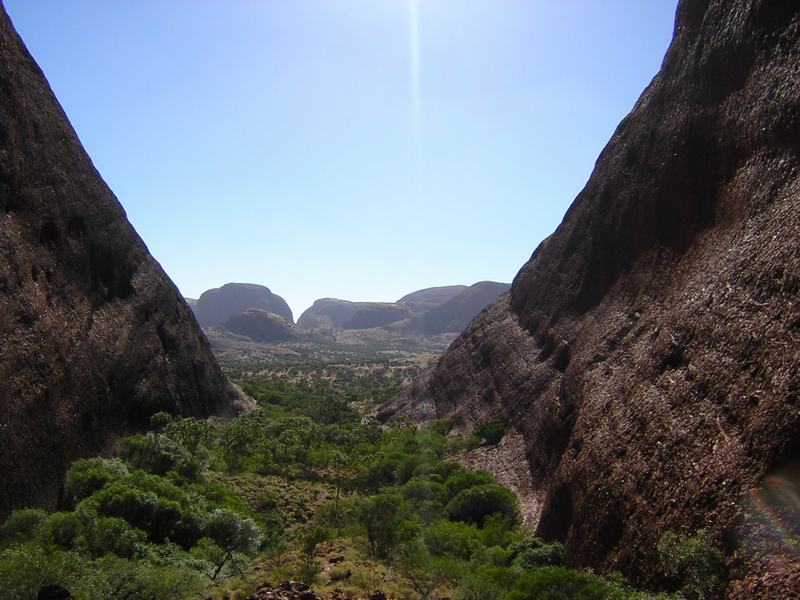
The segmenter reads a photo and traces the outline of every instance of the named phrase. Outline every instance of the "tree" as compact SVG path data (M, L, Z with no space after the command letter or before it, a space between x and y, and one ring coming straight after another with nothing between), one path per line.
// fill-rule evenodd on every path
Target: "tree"
M498 484L494 483L477 486L465 489L458 493L446 506L446 515L452 520L475 524L482 527L488 517L495 514L499 514L516 522L518 512L516 496L509 490Z
M399 567L401 572L411 584L412 588L417 592L422 600L428 600L435 597L435 592L437 588L447 582L453 574L454 566L451 561L432 556L423 543L419 540L415 540L399 547Z
M665 574L679 583L683 594L688 598L700 600L713 597L719 586L723 569L723 555L714 545L706 529L700 529L692 536L680 536L671 531L666 532L661 538L657 546L660 563Z
M303 560L300 575L302 580L308 584L312 583L320 568L316 557L317 549L320 543L333 537L333 531L329 528L318 524L314 524L305 530L301 537L301 549Z
M381 494L367 499L362 507L360 521L366 532L372 553L379 558L387 558L399 543L413 539L418 529L418 525L415 520L413 511L407 501L399 495L393 494Z

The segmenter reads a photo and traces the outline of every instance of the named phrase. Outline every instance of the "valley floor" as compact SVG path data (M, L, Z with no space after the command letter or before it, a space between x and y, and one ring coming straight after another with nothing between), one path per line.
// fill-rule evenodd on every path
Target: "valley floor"
M418 429L400 416L383 426L366 416L430 363L435 353L428 349L366 351L342 361L353 345L321 351L319 341L313 343L318 361L279 361L280 350L237 345L236 358L224 353L219 357L230 373L257 402L258 408L230 421L183 419L160 413L152 416L150 432L122 439L115 457L77 460L66 476L64 497L56 512L29 509L16 511L0 529L0 598L33 600L45 585L61 586L79 600L204 598L215 600L264 600L273 598L398 599L518 600L528 598L668 598L634 590L618 574L607 578L562 566L562 544L535 539L527 526L537 511L520 436L487 422L468 435L454 435L448 422L434 421ZM711 584L699 590L707 597L713 597Z

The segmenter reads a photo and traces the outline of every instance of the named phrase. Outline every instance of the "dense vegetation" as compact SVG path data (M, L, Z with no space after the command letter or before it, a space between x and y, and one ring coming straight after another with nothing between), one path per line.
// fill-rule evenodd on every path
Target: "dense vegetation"
M162 412L152 417L152 432L122 439L117 457L77 460L66 475L64 504L54 513L33 509L15 511L0 530L0 598L35 598L39 586L63 584L80 600L247 596L255 587L291 578L315 584L321 592L336 588L347 597L361 597L376 587L397 598L476 600L547 598L653 598L629 588L620 577L608 579L562 567L563 546L534 538L520 526L516 496L484 471L469 471L446 459L451 451L471 444L448 433L448 423L435 422L422 429L400 425L385 429L353 408L376 391L367 386L341 393L319 383L292 384L266 377L244 382L245 389L259 401L259 409L227 423L172 418ZM693 598L710 597L719 558L704 540L690 541L673 536L663 542L665 572ZM503 434L499 422L481 423L471 440L495 444Z

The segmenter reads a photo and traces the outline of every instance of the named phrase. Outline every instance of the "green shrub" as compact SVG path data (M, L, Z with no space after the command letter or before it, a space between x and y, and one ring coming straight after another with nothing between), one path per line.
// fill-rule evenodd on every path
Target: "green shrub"
M464 522L482 526L488 517L497 514L516 522L518 510L516 497L511 491L496 483L492 483L461 490L446 506L445 511L448 518L452 520Z
M503 597L505 591L511 587L516 577L515 573L510 569L487 565L482 565L470 570L460 581L453 595L453 600L498 600Z
M665 575L677 582L683 595L691 599L703 600L714 596L719 588L723 573L723 556L713 543L706 529L700 529L692 536L679 536L670 530L662 536L658 544L658 552L660 564Z
M133 481L117 482L108 485L84 501L85 509L93 509L102 515L122 518L132 526L146 532L148 539L155 543L162 543L166 538L187 549L203 537L201 515L178 489L164 481L155 482L151 479L145 479L138 482L146 488L136 487ZM153 488L170 494L177 499L172 499L168 495L156 493ZM149 482L151 489L146 489Z
M103 594L86 596L87 599L96 600L112 599L117 600L175 600L197 596L205 590L207 578L199 572L183 566L160 566L137 561L125 560L112 557L108 557L95 562L96 577L102 581Z
M192 459L201 460L206 458L203 453L208 454L217 439L218 429L214 424L207 420L191 418L183 418L170 421L164 428L164 436L180 444L188 453Z
M45 548L35 543L27 543L10 547L0 552L0 598L7 600L36 600L38 590L47 585L58 585L70 590L76 597L93 599L102 598L101 593L105 591L93 572L89 562L77 553Z
M547 543L540 539L533 537L529 537L522 541L512 544L509 548L512 557L512 561L514 565L527 569L546 566L558 566L563 562L564 548L562 544L558 542Z
M443 484L432 480L428 478L414 477L404 484L400 490L404 497L410 500L416 501L433 500L441 497L444 489Z
M398 544L413 538L418 528L414 518L413 510L405 499L395 494L383 494L368 498L363 504L360 513L360 521L365 530L372 553L379 558L387 558Z
M162 434L149 433L143 436L134 436L123 439L120 445L120 457L135 469L139 469L155 475L163 475L173 470L190 480L196 479L201 470L200 466L179 443Z
M528 571L516 580L510 592L506 595L504 600L623 600L624 594L615 586L604 581L600 578L584 572L560 567L542 567Z
M260 540L260 533L255 523L250 519L244 518L237 514L227 510L215 509L207 518L203 530L204 536L209 538L220 547L231 552L236 551L250 556L254 555L259 546Z
M26 541L32 539L42 521L46 520L47 514L45 511L38 509L25 509L12 512L12 513L0 529L0 547L10 544Z
M459 576L458 567L453 561L445 558L433 556L427 549L425 545L418 540L413 540L400 546L398 566L403 576L410 582L411 586L419 596L421 600L425 600L435 596L436 589L448 581Z
M428 550L435 556L449 556L465 560L469 560L478 550L481 546L478 530L474 526L459 522L441 520L433 523L423 530L423 539Z
M503 423L498 420L489 420L478 423L473 430L473 434L481 440L481 443L488 445L497 445L501 440L505 433L505 428Z
M496 480L486 471L469 471L460 467L448 473L444 486L444 493L442 500L446 503L451 500L462 491L474 487L490 484L496 484Z
M129 474L128 468L120 460L114 459L93 458L74 461L66 475L66 492L79 501L101 489L108 483L122 479Z
M54 513L42 522L39 533L42 540L48 544L53 544L65 550L76 550L89 556L98 557L111 553L123 558L129 558L138 554L146 539L144 532L133 528L123 519L112 517L103 517L84 510L73 512Z

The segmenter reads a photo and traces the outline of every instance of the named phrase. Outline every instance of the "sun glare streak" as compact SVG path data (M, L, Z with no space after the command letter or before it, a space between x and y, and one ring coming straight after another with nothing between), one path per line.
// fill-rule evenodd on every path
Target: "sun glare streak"
M422 120L421 93L420 22L420 0L409 0L410 63L411 98L412 123L415 141L418 145L421 138Z

